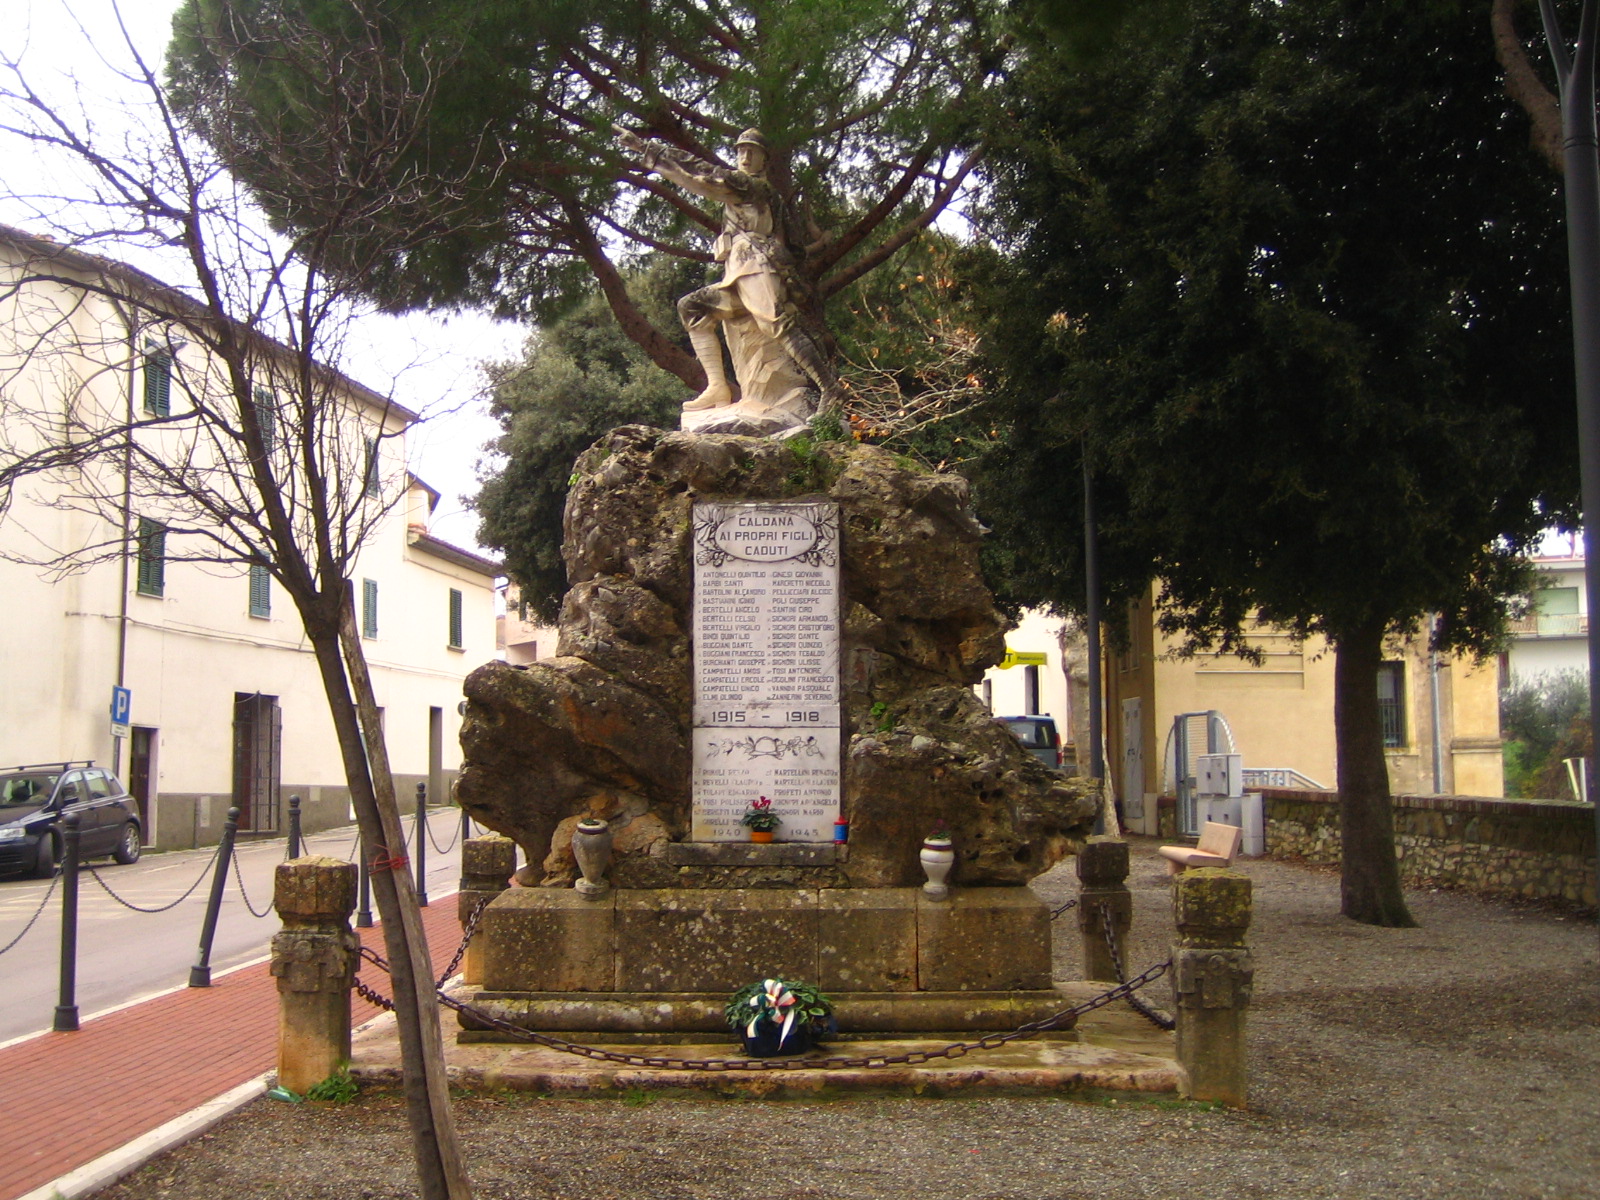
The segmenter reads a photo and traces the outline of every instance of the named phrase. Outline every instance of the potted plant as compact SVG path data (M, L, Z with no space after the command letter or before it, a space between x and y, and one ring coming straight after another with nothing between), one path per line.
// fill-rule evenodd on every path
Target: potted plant
M750 829L750 841L756 843L769 843L773 841L773 832L782 823L781 818L771 809L771 802L766 796L760 796L750 804L740 822Z
M802 981L768 978L747 985L734 993L725 1005L725 1017L731 1029L743 1038L746 1052L753 1057L769 1057L802 1053L811 1048L815 1041L833 1027L831 1002L816 988Z

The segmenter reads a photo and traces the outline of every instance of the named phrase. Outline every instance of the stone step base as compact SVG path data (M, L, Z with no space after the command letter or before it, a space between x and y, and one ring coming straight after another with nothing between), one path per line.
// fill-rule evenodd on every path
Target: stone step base
M498 1019L526 1029L552 1033L663 1035L694 1033L727 1033L723 1012L729 993L671 993L513 992L466 989L463 999ZM1074 998L1054 989L1002 992L913 992L835 993L831 997L840 1034L902 1034L1003 1032L1052 1016L1072 1006ZM515 1041L515 1036L498 1032L462 1013L460 1041ZM1061 1029L1072 1029L1070 1020Z
M1172 1058L1101 1045L1032 1039L951 1059L931 1059L925 1064L859 1068L804 1066L804 1059L767 1060L794 1064L775 1070L673 1069L629 1066L593 1060L536 1046L460 1045L446 1041L447 1071L455 1086L594 1096L625 1096L670 1091L769 1099L818 1097L853 1092L901 1094L914 1096L1028 1094L1094 1091L1177 1092L1180 1072ZM390 1022L388 1038L360 1037L353 1050L350 1074L362 1083L397 1086L401 1083L400 1055ZM804 1058L886 1057L941 1048L943 1041L838 1042L817 1049ZM740 1057L732 1041L674 1046L665 1055L686 1060L724 1060Z

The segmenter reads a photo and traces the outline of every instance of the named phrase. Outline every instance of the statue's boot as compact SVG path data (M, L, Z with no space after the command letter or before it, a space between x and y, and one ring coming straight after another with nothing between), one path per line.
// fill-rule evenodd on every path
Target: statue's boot
M682 406L682 411L688 412L701 411L729 405L733 399L732 389L727 381L720 340L714 327L688 330L694 352L707 377L707 386L699 395Z
M836 408L842 401L843 394L839 378L832 366L815 341L805 331L791 326L783 336L784 348L804 374L808 377L818 390L822 409Z

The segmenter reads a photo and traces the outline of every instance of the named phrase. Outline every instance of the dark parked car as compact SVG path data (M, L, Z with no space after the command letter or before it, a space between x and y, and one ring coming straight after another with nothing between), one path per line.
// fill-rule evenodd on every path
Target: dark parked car
M1006 726L1025 748L1047 766L1058 769L1063 768L1063 756L1060 737L1054 719L1048 715L998 716L995 720Z
M142 837L136 804L116 776L87 760L0 768L0 875L24 873L40 877L51 876L62 856L61 834L53 828L68 812L80 817L80 860L110 854L118 863L129 864L141 857Z

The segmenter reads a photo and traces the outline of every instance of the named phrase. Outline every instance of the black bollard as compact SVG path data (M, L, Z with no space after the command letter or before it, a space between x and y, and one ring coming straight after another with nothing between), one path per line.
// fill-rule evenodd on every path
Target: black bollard
M425 885L426 846L428 833L427 820L427 791L425 782L419 782L416 786L417 799L414 835L416 844L416 888L418 907L428 907L429 903Z
M373 917L371 909L370 888L370 865L367 847L363 836L359 840L358 887L358 906L355 925L359 928L368 928L373 926Z
M288 832L288 859L298 859L302 853L301 814L301 801L298 794L292 794L289 799Z
M79 1030L79 1013L75 997L80 833L80 815L68 812L59 823L63 833L62 880L63 885L59 993L52 1029L59 1032Z
M198 961L191 969L188 986L192 988L212 986L209 960L229 868L231 864L238 821L241 811L238 807L231 807L228 811L217 856L214 874L201 934Z
M464 844L471 836L471 819L463 806L460 811L461 817L460 841Z

